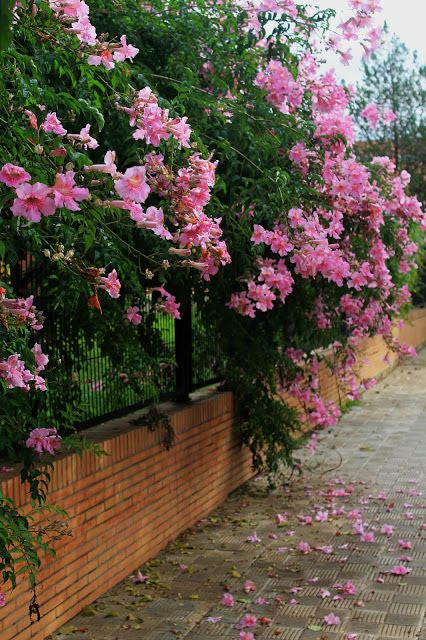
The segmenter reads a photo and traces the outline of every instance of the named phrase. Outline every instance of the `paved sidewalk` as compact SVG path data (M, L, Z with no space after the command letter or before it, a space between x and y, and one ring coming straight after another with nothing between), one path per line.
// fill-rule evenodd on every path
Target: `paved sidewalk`
M257 478L230 497L222 507L141 568L140 582L135 585L135 575L128 578L65 626L54 638L78 640L202 640L250 638L269 640L357 640L426 639L426 513L426 349L413 361L406 362L365 395L361 404L350 411L330 434L322 433L316 455L306 459L310 470L302 479L295 478L269 495L264 478Z

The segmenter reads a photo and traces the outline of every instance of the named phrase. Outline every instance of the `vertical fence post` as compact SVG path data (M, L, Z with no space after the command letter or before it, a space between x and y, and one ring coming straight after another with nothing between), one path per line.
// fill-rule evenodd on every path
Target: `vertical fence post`
M175 346L176 370L176 401L181 402L185 402L189 401L189 394L192 389L192 306L191 295L189 294L181 298L180 307L180 312L181 316L180 320L175 320Z

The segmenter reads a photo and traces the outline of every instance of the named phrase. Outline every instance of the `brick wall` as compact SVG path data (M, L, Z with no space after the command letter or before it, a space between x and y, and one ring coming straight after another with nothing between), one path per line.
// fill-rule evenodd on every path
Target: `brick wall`
M239 445L232 393L205 390L196 393L190 405L181 406L168 403L161 408L169 414L177 438L175 446L169 451L164 450L162 430L151 432L145 427L132 426L129 420L141 414L140 412L92 428L89 435L110 455L99 458L86 452L81 459L74 455L58 457L51 483L50 500L67 510L71 518L72 537L67 537L56 543L57 559L45 558L40 576L39 599L43 616L41 622L29 626L28 611L29 593L23 580L9 597L8 605L0 611L0 640L42 640L100 595L153 556L171 540L221 503L231 491L247 480L252 475L250 454ZM368 356L368 363L362 363L362 377L384 375L391 366L384 364L385 346L380 338L365 341L361 361ZM426 341L426 310L420 309L412 313L410 322L399 332L402 340L418 346ZM28 499L16 473L0 474L0 489L24 508L28 508ZM321 375L321 390L326 399L337 399L337 388L334 379L324 370Z

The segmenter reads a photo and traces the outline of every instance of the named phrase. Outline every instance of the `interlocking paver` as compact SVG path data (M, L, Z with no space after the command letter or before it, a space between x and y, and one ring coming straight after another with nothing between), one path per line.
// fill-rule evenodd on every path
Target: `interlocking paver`
M411 640L426 640L426 524L426 469L424 463L426 444L426 349L413 361L404 363L363 397L362 403L346 414L334 431L320 433L320 446L314 458L305 457L306 472L302 478L279 476L276 490L268 492L265 477L258 477L233 494L220 509L188 532L142 568L149 581L135 586L131 576L93 604L92 616L80 614L66 626L73 640L206 640L238 638L240 632L236 625L246 613L253 613L257 619L256 628L249 629L257 640ZM364 541L352 529L353 523L347 514L358 509L365 531L375 533L373 542ZM356 594L341 597L336 584L349 582L353 584ZM233 594L236 603L231 609L222 605L221 598L226 590ZM278 527L274 518L277 512L288 512L288 524ZM397 564L412 569L407 575L393 575L389 572ZM323 522L314 521L317 510L327 510L330 518ZM303 555L296 547L301 540L309 543L311 551ZM312 515L314 524L306 526L298 519L298 515ZM331 613L339 617L338 625L329 625L323 618ZM384 524L394 526L394 532L386 535L379 531ZM258 544L247 542L247 536L255 534L262 540ZM409 540L411 549L400 549L399 539ZM255 591L243 588L247 579L255 583ZM61 640L66 636L58 632L54 637Z

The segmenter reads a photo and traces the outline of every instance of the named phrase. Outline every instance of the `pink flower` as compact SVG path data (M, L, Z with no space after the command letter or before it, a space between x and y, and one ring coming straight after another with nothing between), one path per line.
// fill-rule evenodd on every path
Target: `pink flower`
M120 39L121 47L117 47L114 51L113 56L117 62L121 62L127 59L133 61L133 58L139 53L139 49L127 43L125 35L122 35Z
M255 637L251 632L241 631L239 637L240 640L255 640Z
M116 192L123 198L128 200L132 200L136 202L144 202L148 196L150 189L146 180L146 172L144 167L138 166L127 169L122 177L116 182L115 187Z
M29 370L25 368L25 363L19 359L19 354L13 354L8 357L6 361L0 361L0 378L4 379L8 388L22 388L29 392L30 388L28 383L34 380L34 375Z
M246 580L244 584L243 589L245 593L255 592L257 589L255 583L250 580Z
M329 554L333 553L333 546L331 545L317 545L319 546L315 546L315 550L316 550L328 555Z
M254 543L260 543L261 541L262 540L258 537L256 532L254 532L254 533L248 536L246 540L247 542Z
M115 151L108 150L104 157L104 164L95 164L83 167L86 172L91 172L93 171L110 174L113 178L117 173L117 168L115 163L116 155Z
M10 163L6 163L0 171L0 181L7 185L9 187L16 187L23 183L28 182L31 178L30 174L21 167Z
M392 525L384 524L381 528L380 533L381 533L385 535L392 535L394 531L394 526Z
M134 580L134 584L143 584L147 582L148 578L148 576L147 575L143 575L141 571L139 569Z
M55 200L55 205L59 208L64 207L72 211L79 211L80 209L76 201L82 201L90 198L90 194L89 189L75 186L75 179L74 181L75 171L67 171L65 174L61 173L56 174L55 182L51 190Z
M96 139L95 139L90 135L90 131L91 125L87 124L84 128L82 128L79 134L68 134L67 138L74 140L78 142L82 145L84 149L90 148L91 149L96 149L99 145Z
M80 15L78 20L72 23L70 28L66 29L67 32L75 34L81 42L94 46L97 44L96 35L96 30L86 15Z
M67 132L57 117L56 112L49 112L46 116L44 123L39 127L46 132L51 132L61 136L66 134Z
M142 322L142 317L139 313L140 310L138 306L132 306L127 309L126 316L130 323L134 325L138 325Z
M406 567L402 565L395 565L390 569L390 573L394 575L405 575L411 572L411 569Z
M397 117L395 113L390 108L386 107L383 108L383 113L382 118L383 116L383 122L386 124L390 124L394 121L395 121Z
M324 510L326 511L319 511L316 513L315 520L319 522L327 521L328 519L328 511Z
M364 542L371 543L375 541L375 537L373 532L362 532L360 538L362 542Z
M336 588L337 588L339 592L345 595L355 595L356 593L356 587L352 581L347 581L346 583L342 584L336 584L332 586Z
M34 355L36 363L37 373L40 371L44 370L49 361L49 357L45 354L42 353L41 345L37 343L35 343L32 349L32 351Z
M298 550L304 554L306 554L310 552L311 550L309 543L302 541L300 541L298 545Z
M25 110L24 112L27 117L28 117L30 125L34 130L37 130L38 129L38 125L37 118L33 112L29 110Z
M235 602L234 598L232 594L226 591L223 595L221 603L224 606L231 608L234 606Z
M180 314L179 310L180 304L176 302L176 298L162 287L153 288L153 291L159 291L163 299L161 301L158 305L158 309L166 313L172 317L176 319L180 319Z
M113 298L118 298L120 295L121 282L118 280L118 276L115 269L109 273L107 277L100 277L100 282L99 287L107 291L109 295Z
M190 146L189 141L191 133L191 129L187 122L187 116L182 118L177 118L168 121L167 127L170 132L173 136L179 143L179 146L189 148Z
M323 599L328 597L331 596L331 592L327 589L323 588L320 589L319 597L320 597Z
M113 55L109 49L104 49L97 55L89 55L87 61L89 65L94 66L98 66L103 65L106 69L110 70L114 68L115 66Z
M35 184L23 183L16 188L16 193L17 197L14 201L11 208L13 215L17 216L21 216L32 222L40 222L42 213L45 216L51 216L55 211L56 207L53 199L49 197L50 193L49 187L42 183L36 182Z
M410 541L402 539L399 539L398 542L400 548L403 549L412 549L412 544Z
M328 625L339 625L341 622L340 618L336 615L332 613L331 613L323 617L325 623Z
M56 449L60 447L60 438L57 434L56 428L36 428L31 431L27 440L26 441L26 447L34 449L36 453L40 454L44 451L53 455Z
M277 513L275 516L275 521L277 525L281 525L286 523L288 518L288 515L285 513Z
M254 614L246 613L242 618L239 623L239 628L252 627L256 627L257 623L257 618Z

